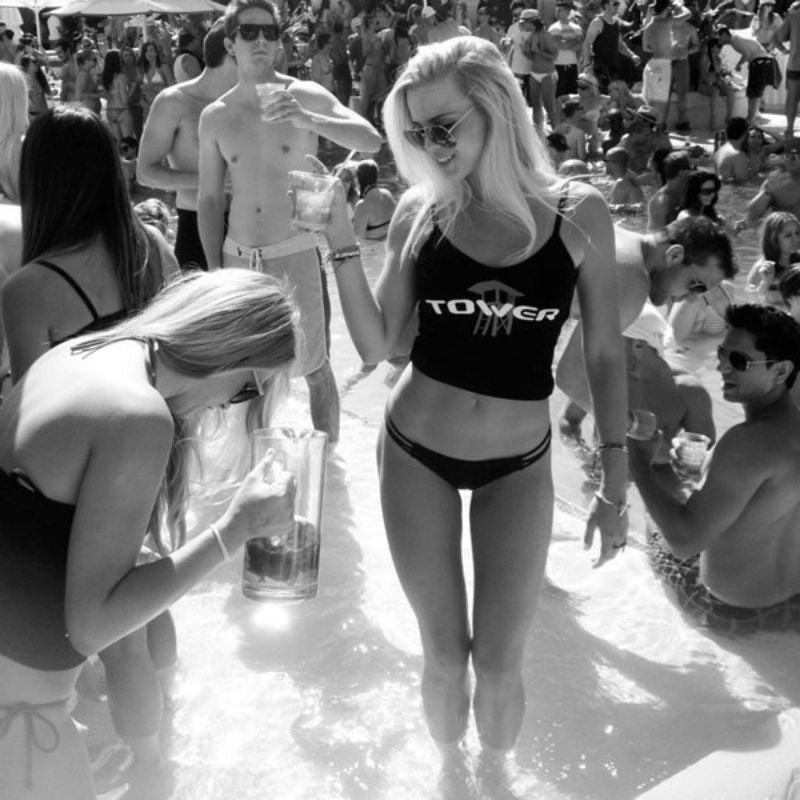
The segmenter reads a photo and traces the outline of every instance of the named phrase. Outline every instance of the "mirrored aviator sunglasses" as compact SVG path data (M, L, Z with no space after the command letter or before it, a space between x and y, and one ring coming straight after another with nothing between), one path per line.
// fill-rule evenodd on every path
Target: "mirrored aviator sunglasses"
M277 41L279 38L280 30L278 25L272 24L262 24L242 23L237 27L236 32L243 41L251 42L256 41L260 32L266 41Z
M470 107L464 114L451 124L445 125L440 124L429 126L423 126L409 129L402 132L407 141L415 147L424 150L426 138L435 146L448 148L452 148L456 146L457 142L456 138L453 134L454 129L471 113L474 107Z
M753 360L747 354L734 350L727 350L720 345L717 349L717 356L720 362L727 360L731 367L738 372L746 372L751 366L761 364L771 364L775 362L775 359L763 360Z

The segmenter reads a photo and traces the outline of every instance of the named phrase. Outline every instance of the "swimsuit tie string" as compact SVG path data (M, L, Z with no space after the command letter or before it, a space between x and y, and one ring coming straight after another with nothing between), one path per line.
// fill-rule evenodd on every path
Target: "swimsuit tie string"
M8 707L0 707L0 739L4 738L17 718L21 717L25 720L26 732L26 789L32 789L33 781L33 748L36 747L40 752L47 753L55 752L60 743L60 737L56 725L42 713L42 709L65 707L66 700L43 704L34 704L22 703ZM35 721L41 722L49 731L52 735L53 742L50 747L38 738Z

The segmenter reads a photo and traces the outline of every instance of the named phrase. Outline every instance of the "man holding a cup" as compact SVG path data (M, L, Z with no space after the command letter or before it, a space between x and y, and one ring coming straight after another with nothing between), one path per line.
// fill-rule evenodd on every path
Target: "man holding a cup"
M301 317L302 335L293 374L305 376L309 388L313 427L327 433L333 443L338 439L339 423L338 394L327 351L327 299L314 232L319 226L296 218L289 197L290 173L308 169L307 154L316 154L319 134L348 149L376 152L382 141L371 124L346 107L318 83L293 79L274 70L281 52L278 10L267 0L233 0L225 9L225 46L237 63L238 84L203 111L200 121L200 153L198 213L201 243L210 269L232 266L249 266L288 281ZM231 193L228 229L225 234L226 179ZM310 203L319 217L321 202Z
M682 500L662 479L662 472L650 464L661 435L648 442L629 440L629 468L657 530L650 535L651 559L656 569L675 591L679 604L710 627L729 632L790 628L800 629L800 496L797 491L800 480L800 411L789 394L800 367L800 325L789 314L767 306L733 305L726 310L728 329L718 352L724 399L743 405L746 420L724 433L712 453L699 487ZM682 447L676 439L675 456L679 469Z

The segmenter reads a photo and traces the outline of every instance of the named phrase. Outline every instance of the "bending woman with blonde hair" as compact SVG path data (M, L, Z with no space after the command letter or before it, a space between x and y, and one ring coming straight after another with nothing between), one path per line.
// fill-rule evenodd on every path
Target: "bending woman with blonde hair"
M69 701L85 659L146 625L265 527L285 528L291 519L293 485L267 458L248 474L224 514L212 525L166 557L138 566L137 560L146 532L158 539L168 529L182 526L187 502L187 452L206 409L250 400L249 418L259 420L273 377L288 370L295 355L295 313L285 294L271 278L255 271L231 269L188 276L169 286L144 310L113 328L59 344L34 362L0 407L0 775L0 797L33 800L85 800L95 797L84 743L69 715Z
M625 376L617 309L613 229L606 203L597 190L582 183L566 184L556 176L510 69L495 46L479 37L460 37L420 48L398 79L384 106L387 135L400 171L412 187L401 197L390 227L385 264L374 291L367 282L340 191L326 234L348 328L363 361L376 364L388 355L417 308L420 322L409 364L392 390L378 447L382 508L395 568L418 621L423 646L422 700L430 732L447 754L465 735L472 701L483 751L494 756L507 752L516 742L524 713L523 654L543 576L552 525L554 495L550 462L550 408L553 351L576 289L586 327L586 358L602 443L603 480L591 507L586 540L589 546L596 526L602 533L601 561L612 557L624 543L626 523ZM471 490L470 523L475 582L471 616L461 553L462 518L460 490ZM470 658L477 679L473 698L470 686Z

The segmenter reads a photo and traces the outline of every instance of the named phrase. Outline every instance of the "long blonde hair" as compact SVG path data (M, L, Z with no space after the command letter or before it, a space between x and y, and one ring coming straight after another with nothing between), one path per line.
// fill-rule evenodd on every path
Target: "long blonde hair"
M207 273L196 272L185 275L166 287L142 310L111 328L76 342L72 352L90 353L108 344L127 339L151 341L157 344L159 356L168 367L183 375L199 378L243 368L277 369L264 396L250 402L246 421L250 427L265 427L278 399L288 385L288 370L295 355L298 316L284 286L271 277L253 270L231 268ZM181 544L185 537L185 514L188 501L188 469L199 427L203 424L202 414L187 419L173 415L174 429L173 443L163 483L158 496L148 530L160 552L165 552L161 532L166 526L172 534L172 547Z
M402 132L413 126L406 99L409 90L451 76L484 119L487 131L484 151L477 170L477 183L483 202L519 223L530 234L527 245L507 258L508 264L517 261L532 253L537 237L537 225L529 200L535 197L554 207L561 182L558 178L543 144L533 125L530 114L515 78L498 49L491 43L478 37L462 36L442 42L420 47L397 80L384 105L384 119L389 143L402 176L420 192L423 202L414 220L403 256L408 257L422 235L433 204L445 234L451 228L456 217L471 201L472 191L466 180L452 182L434 167L426 154L406 141Z
M25 78L18 66L0 62L0 191L16 203L19 197L19 163L22 139L28 124L28 91Z

